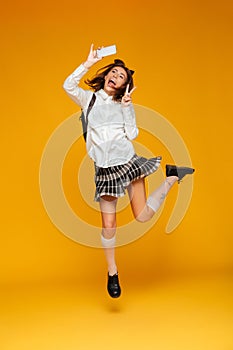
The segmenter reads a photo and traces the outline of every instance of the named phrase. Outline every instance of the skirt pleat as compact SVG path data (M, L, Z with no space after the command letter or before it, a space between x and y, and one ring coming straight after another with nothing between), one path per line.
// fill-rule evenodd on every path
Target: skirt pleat
M127 187L131 184L130 183L138 179L143 178L153 173L157 170L160 165L162 158L161 156L150 158L141 157L135 154L128 163L121 165L114 166L106 168L102 168L95 165L95 178L96 190L94 200L98 202L101 196L106 195L117 197L121 197L125 195Z

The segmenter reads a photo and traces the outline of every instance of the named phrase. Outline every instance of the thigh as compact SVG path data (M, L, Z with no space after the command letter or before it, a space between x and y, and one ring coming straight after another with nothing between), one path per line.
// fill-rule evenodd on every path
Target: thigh
M116 225L116 215L117 197L115 197L104 195L106 196L101 196L99 204L100 204L100 208L101 212L103 227L115 227Z
M145 180L143 177L142 179L136 180L132 182L128 188L128 192L131 204L131 207L135 218L139 217L139 216L145 208L146 206L146 197Z

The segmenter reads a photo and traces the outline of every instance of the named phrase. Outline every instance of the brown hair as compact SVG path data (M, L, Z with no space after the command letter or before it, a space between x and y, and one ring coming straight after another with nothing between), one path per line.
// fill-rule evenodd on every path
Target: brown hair
M135 72L126 67L124 62L123 61L119 59L115 59L114 61L115 62L103 67L97 71L96 75L91 79L85 80L85 83L89 86L96 92L99 90L104 88L105 78L106 75L115 67L121 67L125 70L127 74L127 78L125 83L121 89L118 89L113 97L114 101L121 101L122 98L125 92L126 87L129 83L129 91L131 91L134 86L132 75Z

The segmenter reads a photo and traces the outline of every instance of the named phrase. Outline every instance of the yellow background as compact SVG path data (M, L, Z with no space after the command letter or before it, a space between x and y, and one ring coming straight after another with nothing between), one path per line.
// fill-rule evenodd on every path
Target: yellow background
M139 282L143 298L147 298L145 291L152 284L162 280L168 281L209 276L231 276L233 259L232 248L233 239L232 208L232 86L232 64L233 6L231 1L147 1L140 2L130 1L45 1L35 2L25 0L3 3L1 10L1 155L1 249L0 258L2 290L21 290L24 286L59 285L78 285L79 296L85 297L85 288L102 293L104 288L106 268L102 250L82 246L68 239L53 226L42 205L39 186L39 168L41 156L47 140L58 125L79 109L62 90L63 81L87 56L90 44L102 45L117 44L118 50L117 57L124 59L128 66L136 71L135 76L136 91L133 95L135 103L154 109L168 119L180 133L188 148L195 168L193 196L188 212L177 229L170 236L164 233L175 195L175 190L167 202L159 221L147 234L137 241L118 250L117 255L124 285L137 290ZM32 338L18 334L22 342L11 349L36 349ZM152 348L153 331L145 333L147 349ZM170 348L160 345L159 349L182 349L177 338ZM91 74L104 63L111 62L111 57L92 68ZM129 329L133 344L137 345L133 329ZM68 349L78 348L75 342L61 348ZM117 335L117 327L122 327L115 321L113 334ZM226 346L217 350L233 349L226 342ZM127 327L130 317L120 324ZM135 309L140 303L140 298L135 300ZM79 349L90 349L84 343ZM135 310L131 317L140 317ZM10 349L11 345L5 342L5 349ZM29 339L27 345L23 344L23 339ZM143 337L138 344L143 345ZM167 163L164 156L163 166ZM104 345L99 341L96 346ZM222 340L228 338L222 334ZM50 349L59 347L50 345ZM90 305L86 308L91 313Z

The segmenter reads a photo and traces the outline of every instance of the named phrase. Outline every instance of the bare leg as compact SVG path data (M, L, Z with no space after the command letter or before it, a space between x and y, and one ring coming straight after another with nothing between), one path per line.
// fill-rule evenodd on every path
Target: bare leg
M110 196L102 196L100 200L100 207L102 219L102 234L101 239L104 249L107 262L109 275L111 276L117 273L117 268L115 260L115 245L116 223L116 212L117 198Z
M158 189L151 193L151 195L146 200L145 179L140 179L132 182L128 189L128 191L131 203L131 207L135 218L141 222L145 222L151 219L154 214L159 208L163 202L166 196L174 184L178 181L178 177L174 176L169 176L159 187Z

